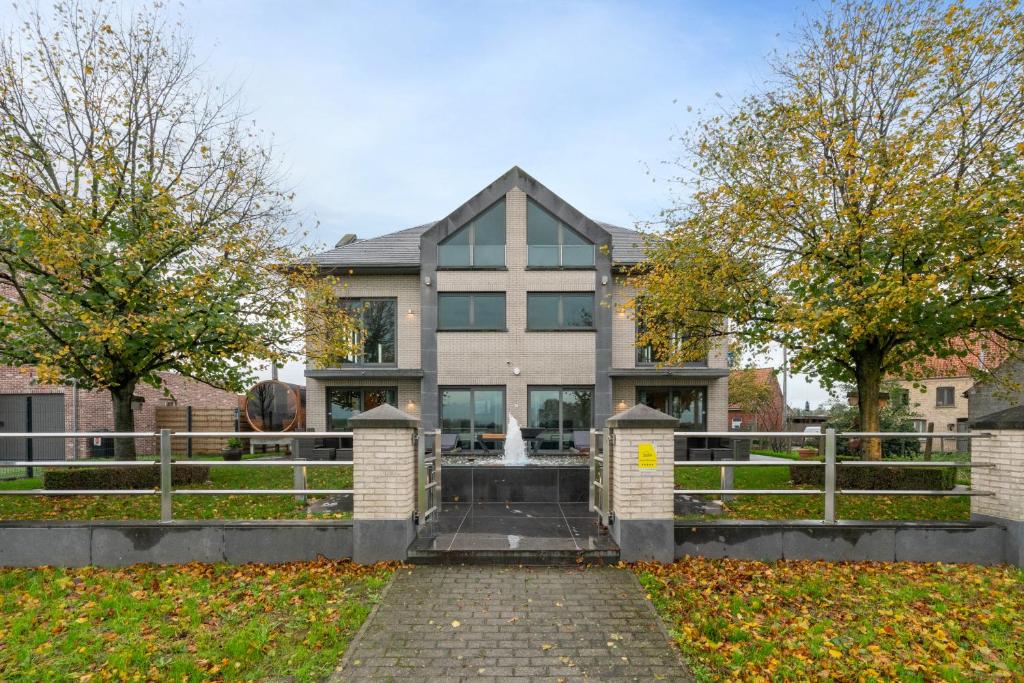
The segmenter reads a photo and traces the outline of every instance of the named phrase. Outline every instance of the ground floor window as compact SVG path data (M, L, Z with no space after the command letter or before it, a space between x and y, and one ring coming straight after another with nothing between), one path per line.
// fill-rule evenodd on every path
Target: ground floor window
M440 418L442 435L455 435L455 445L465 451L500 450L502 440L497 438L489 438L489 435L503 434L505 430L505 391L503 387L443 387L440 391Z
M528 391L528 427L541 430L534 440L537 450L558 451L566 451L589 446L589 431L593 423L593 387L531 387Z
M675 417L680 420L679 429L693 431L706 431L706 421L707 387L697 386L693 387L642 387L637 389L637 403L644 404Z
M330 431L345 431L349 429L348 419L354 415L387 403L393 406L397 406L397 388L391 387L327 387L327 421Z

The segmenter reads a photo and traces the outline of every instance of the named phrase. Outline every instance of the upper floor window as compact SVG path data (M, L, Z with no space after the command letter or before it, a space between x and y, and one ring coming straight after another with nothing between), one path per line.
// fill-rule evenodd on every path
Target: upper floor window
M936 407L951 407L955 405L954 387L948 386L944 387L938 387L936 391Z
M506 297L504 292L490 292L488 293L439 293L438 298L438 330L473 330L506 331Z
M438 249L438 263L439 267L458 268L493 268L505 266L506 222L505 202L503 198L440 243Z
M561 330L594 329L594 292L578 293L527 293L527 330Z
M579 234L561 222L532 200L528 200L527 215L528 267L569 268L582 268L593 267L595 263L595 246Z
M668 356L667 349L657 348L652 344L636 345L636 362L637 366L646 365L658 365L668 362ZM636 327L636 338L639 339L646 331L642 306L642 299L637 304ZM682 343L682 333L672 333L667 341L667 348L679 351ZM708 367L708 359L706 357L698 360L684 362L683 367Z
M344 359L344 363L369 364L394 364L396 360L397 314L397 299L389 298L342 298L342 304L359 323L358 328L353 334L354 353Z

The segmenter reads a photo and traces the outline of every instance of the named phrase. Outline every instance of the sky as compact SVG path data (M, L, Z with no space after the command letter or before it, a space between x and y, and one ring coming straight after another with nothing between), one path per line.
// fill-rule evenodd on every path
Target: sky
M460 2L341 2L229 0L186 0L169 8L180 15L211 78L238 86L256 124L271 134L298 212L314 241L331 247L345 232L366 238L441 218L516 164L589 217L629 227L655 218L680 192L673 163L683 153L674 137L695 123L695 109L725 106L761 86L767 73L765 60L775 48L783 50L803 12L815 12L816 5L797 1L555 2L488 1ZM798 377L789 383L791 405L817 404L828 398L823 389ZM301 366L293 363L281 372L282 379L303 383ZM780 355L763 361L779 367Z

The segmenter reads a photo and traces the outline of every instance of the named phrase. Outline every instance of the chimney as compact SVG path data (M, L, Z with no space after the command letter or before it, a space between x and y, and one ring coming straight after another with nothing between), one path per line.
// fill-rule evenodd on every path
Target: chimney
M336 244L335 248L343 247L356 241L357 235L349 233L342 236Z

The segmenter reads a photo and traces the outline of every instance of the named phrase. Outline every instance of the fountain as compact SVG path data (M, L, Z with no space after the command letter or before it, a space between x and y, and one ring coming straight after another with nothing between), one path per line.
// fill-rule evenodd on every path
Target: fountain
M513 415L509 412L508 417L508 425L504 447L504 451L503 464L510 466L519 466L528 464L529 460L526 454L526 449L520 426Z

